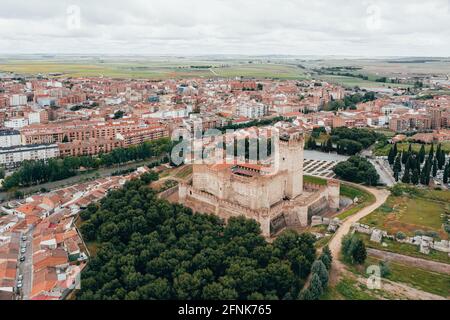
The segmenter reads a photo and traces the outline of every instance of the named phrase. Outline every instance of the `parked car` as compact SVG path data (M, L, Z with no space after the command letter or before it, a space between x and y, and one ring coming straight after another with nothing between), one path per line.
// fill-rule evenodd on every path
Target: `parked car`
M19 251L23 254L26 253L26 248L23 248Z
M17 286L18 289L22 288L23 284L22 283L18 283Z
M23 280L23 276L21 273L18 277L19 281L22 281Z
M27 236L22 236L21 240L22 238L22 241L26 241L27 240Z
M25 260L25 256L21 256L19 260L21 261L19 262L24 262Z

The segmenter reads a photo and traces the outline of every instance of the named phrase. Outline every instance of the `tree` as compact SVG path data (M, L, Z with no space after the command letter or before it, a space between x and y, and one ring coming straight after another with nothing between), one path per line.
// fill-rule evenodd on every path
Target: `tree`
M401 156L401 160L402 164L404 164L405 165L409 157L409 154L406 152L402 152Z
M438 166L436 158L434 158L433 163L432 169L432 173L433 177L436 177L437 176Z
M126 182L122 189L112 190L96 205L89 206L83 213L81 232L85 241L95 241L98 249L95 256L90 257L89 268L84 269L81 289L77 294L77 299L210 299L219 300L242 299L291 299L298 296L316 258L315 237L310 234L286 231L270 244L263 238L258 222L240 217L230 218L226 225L217 216L193 213L189 208L159 199L155 191L148 187L148 176ZM324 277L323 271L316 271Z
M329 270L330 270L332 262L332 256L331 251L328 246L325 246L322 251L322 253L320 257L320 259L324 264L328 271Z
M437 153L436 151L436 156L438 168L440 170L442 170L445 164L445 153L441 148L441 144L439 144L438 149Z
M317 144L315 140L312 136L310 136L306 143L306 149L311 150L315 150L317 148Z
M331 152L333 150L333 146L332 141L331 139L327 139L326 144L326 152Z
M443 182L444 184L448 184L450 173L450 167L448 163L445 167L443 175Z
M384 261L382 261L379 263L380 269L381 277L386 278L391 272L388 263Z
M352 249L352 256L354 261L358 264L362 264L364 263L366 258L367 258L367 254L364 242L360 239L358 239L354 245L354 246Z
M397 231L396 238L400 240L406 239L406 234L400 231L398 233Z
M412 173L411 179L411 183L415 185L417 185L419 182L419 171L416 169L414 169Z
M388 155L388 161L391 166L393 165L395 161L396 155L394 148L395 147L391 147Z
M398 181L399 181L399 173L400 173L402 168L401 161L401 157L399 156L397 156L395 161L393 169L394 173L395 180Z
M429 184L430 176L430 171L429 160L427 160L424 166L424 167L421 172L420 177L420 183L423 185L427 185Z
M333 170L336 175L341 179L353 182L360 183L364 183L368 185L376 185L379 180L379 176L376 170L372 164L366 159L358 156L352 156L346 161L342 162L335 166Z
M322 284L322 286L325 290L326 286L327 288L329 276L328 275L328 271L326 267L322 261L318 260L316 260L313 264L311 268L311 272L313 275L316 274L318 275Z
M5 175L5 171L1 166L0 168L0 179L4 179Z
M422 145L420 149L418 157L421 164L425 161L425 147L422 143Z
M121 110L119 110L115 112L113 118L114 119L118 119L123 118L123 117L125 114L125 112Z
M356 234L350 235L350 234L345 236L342 240L342 251L344 258L352 263L363 264L367 256L365 245L362 239L355 235Z
M434 156L434 144L432 144L430 149L429 152L428 158L431 162Z
M320 278L317 274L313 274L311 280L307 295L304 300L318 300L321 296L323 293L323 286L321 282Z

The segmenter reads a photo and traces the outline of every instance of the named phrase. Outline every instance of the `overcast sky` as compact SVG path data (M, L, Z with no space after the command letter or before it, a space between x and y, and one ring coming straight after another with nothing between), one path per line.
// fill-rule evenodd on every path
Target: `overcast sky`
M97 53L166 55L239 54L255 55L264 54L321 55L384 56L450 56L450 0L247 0L19 0L0 0L0 53L38 53L93 54Z

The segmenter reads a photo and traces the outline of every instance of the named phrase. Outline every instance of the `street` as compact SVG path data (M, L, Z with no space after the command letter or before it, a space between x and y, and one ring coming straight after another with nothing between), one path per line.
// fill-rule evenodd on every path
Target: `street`
M21 244L26 242L26 253L19 256L25 256L25 262L19 262L19 274L23 274L23 282L22 280L23 285L21 289L22 295L22 300L28 300L31 292L32 286L32 276L33 278L32 270L32 266L33 266L32 262L33 248L32 239L33 229L31 229L26 233L22 235L27 236L27 241L22 241L21 239Z

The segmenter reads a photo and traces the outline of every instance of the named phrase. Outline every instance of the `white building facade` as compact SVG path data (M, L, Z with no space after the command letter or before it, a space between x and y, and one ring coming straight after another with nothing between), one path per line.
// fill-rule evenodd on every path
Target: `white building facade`
M55 144L48 144L44 145L35 145L19 146L0 148L0 166L3 166L7 168L12 168L18 166L22 162L26 160L45 160L58 157L59 155L59 147Z

